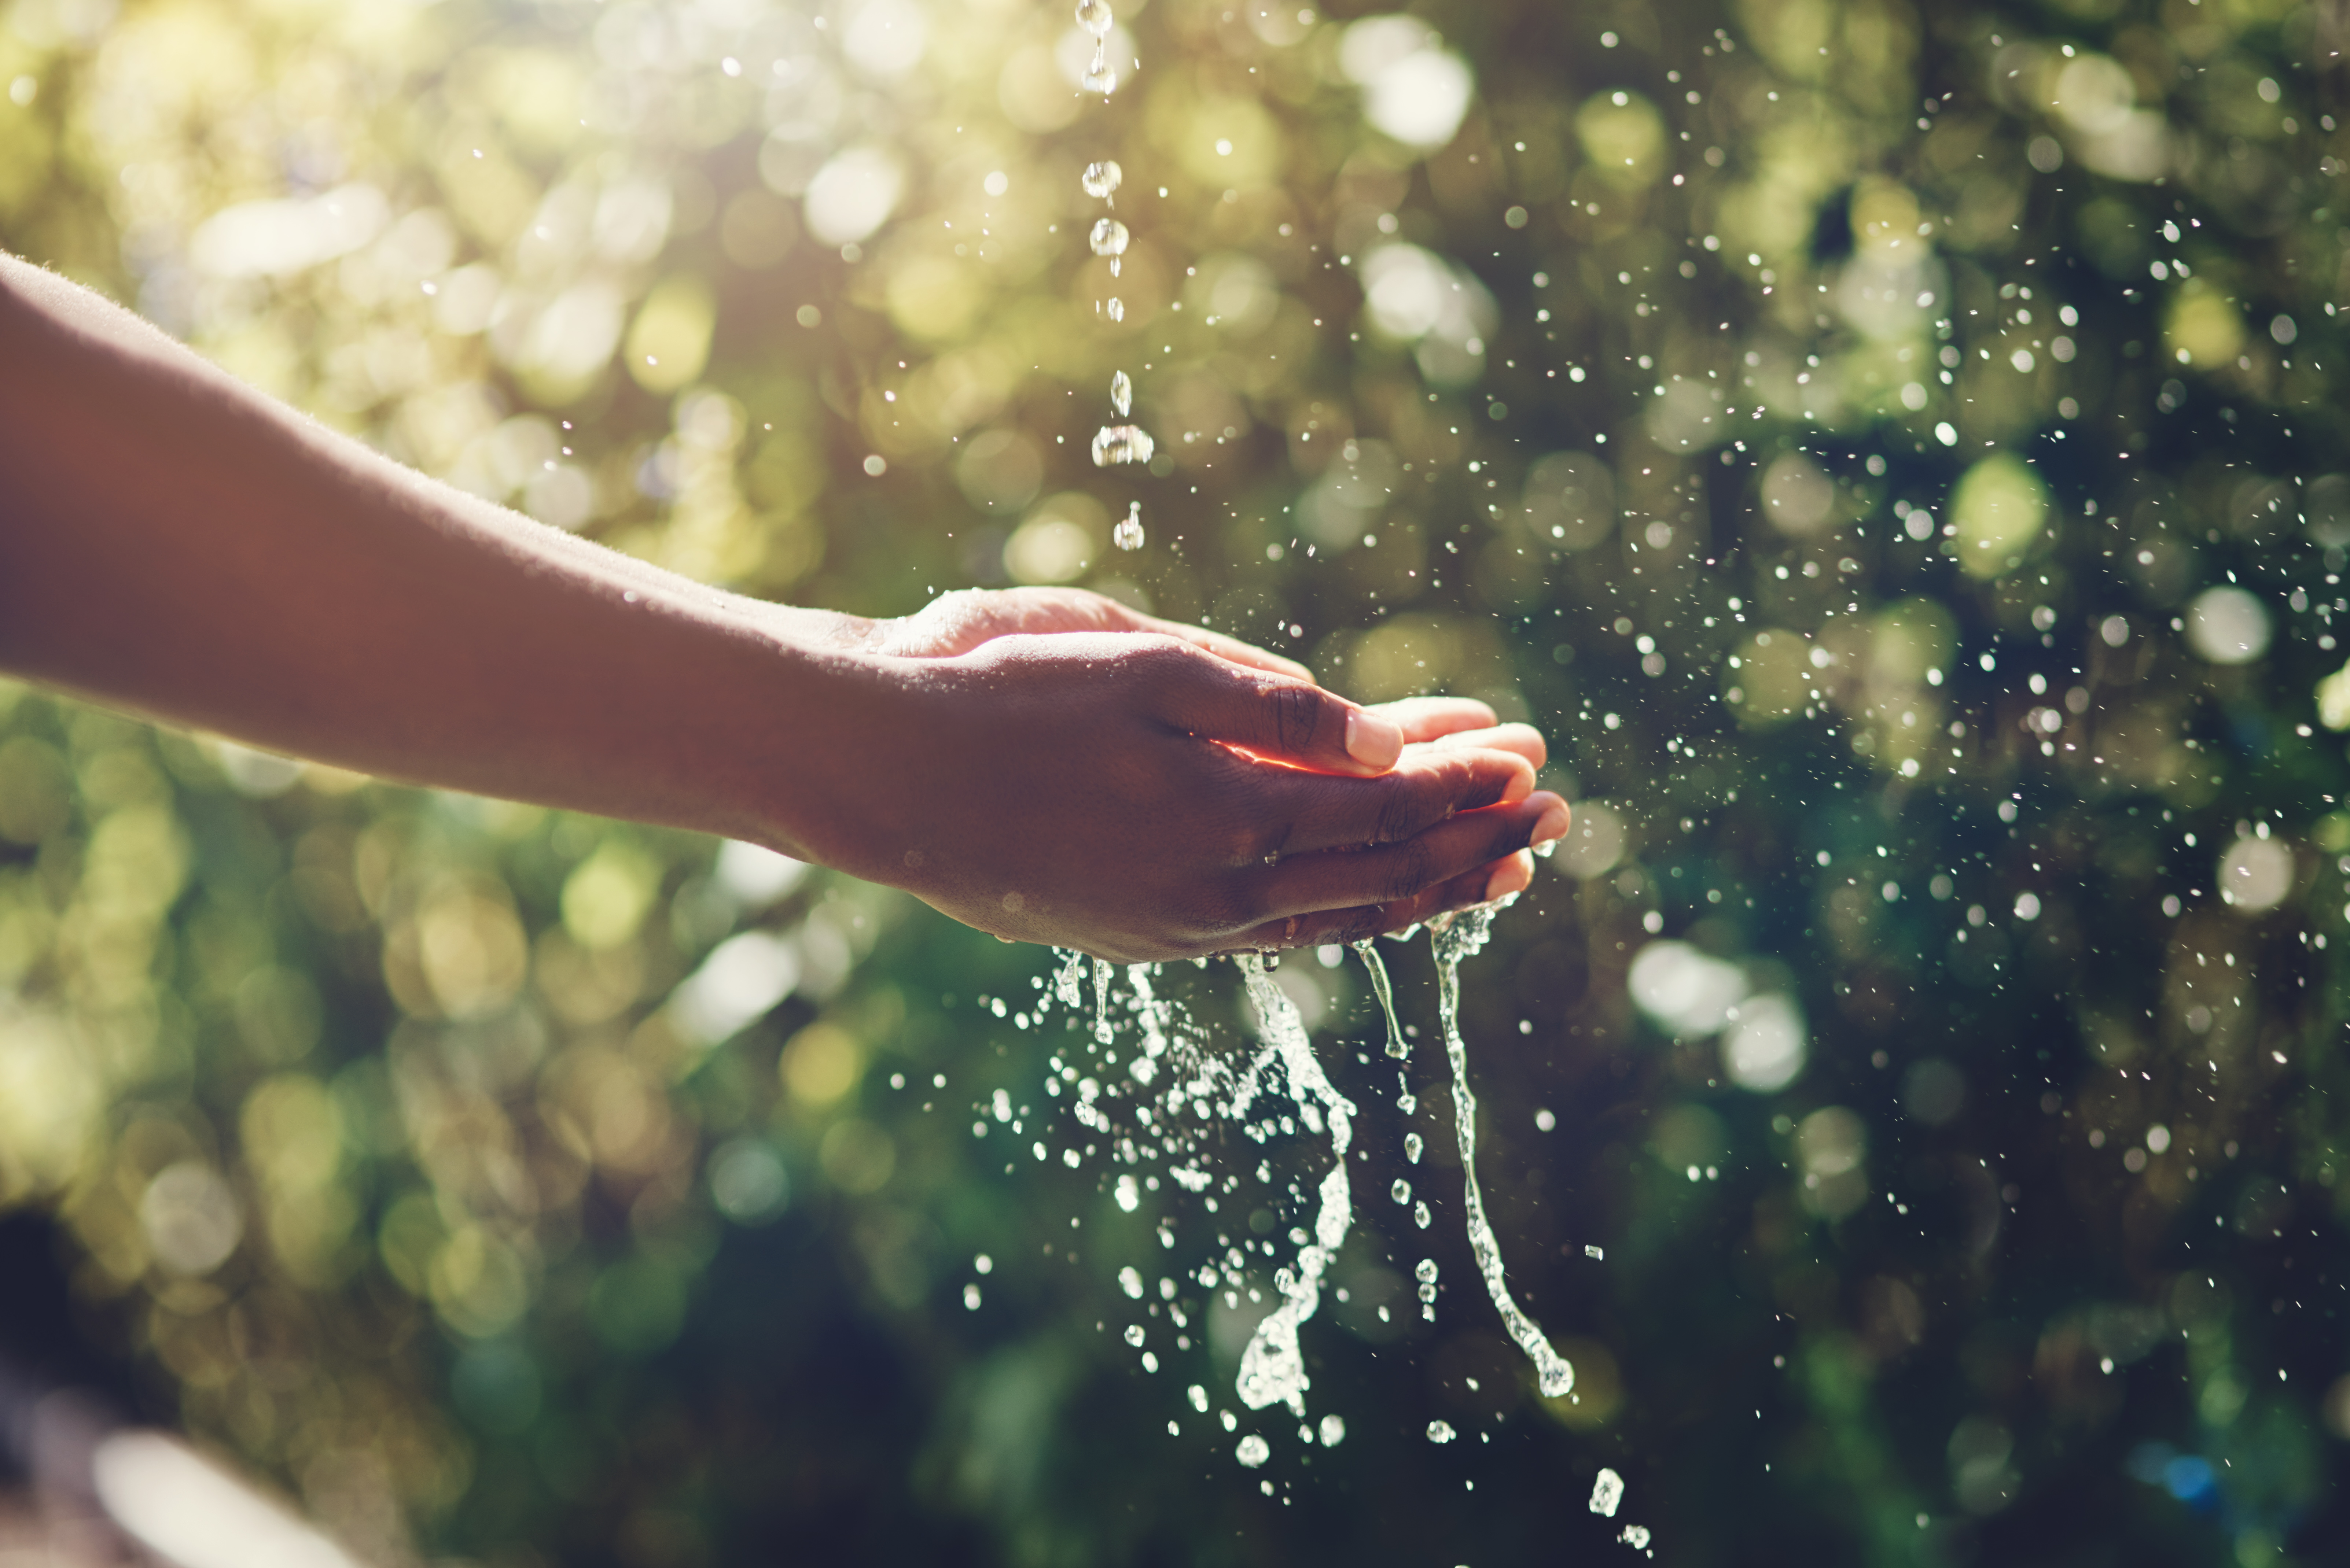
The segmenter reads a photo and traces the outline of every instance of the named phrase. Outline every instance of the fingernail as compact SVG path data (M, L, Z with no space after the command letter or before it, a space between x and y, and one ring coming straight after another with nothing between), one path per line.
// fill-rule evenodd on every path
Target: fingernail
M1348 713L1346 733L1346 749L1349 756L1362 764L1383 772L1394 766L1401 753L1405 740L1400 726L1386 718L1357 709Z
M1530 846L1540 846L1563 838L1568 830L1571 819L1570 808L1563 800L1548 807L1538 821L1531 836Z

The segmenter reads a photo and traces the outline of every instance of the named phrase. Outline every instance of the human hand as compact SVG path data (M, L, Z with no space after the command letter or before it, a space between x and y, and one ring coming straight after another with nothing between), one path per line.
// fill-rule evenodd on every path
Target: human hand
M1532 789L1541 739L1523 726L1494 727L1482 705L1439 700L1372 711L1320 691L1272 657L1226 639L1117 627L1126 615L1086 596L1076 601L964 605L873 628L857 640L878 651L852 659L842 697L827 716L828 779L788 836L827 863L909 888L957 919L1007 938L1055 943L1127 961L1352 940L1516 889L1516 851L1565 832L1566 803Z
M880 621L831 617L834 644L909 658L950 658L964 654L998 637L1082 632L1152 634L1175 638L1236 665L1315 684L1311 670L1299 662L1211 629L1149 616L1097 593L1076 588L1026 587L1004 590L962 590L940 596L913 616ZM1440 742L1515 753L1538 770L1547 758L1543 739L1530 725L1498 725L1493 711L1482 701L1453 697L1420 697L1367 706L1363 711L1394 724L1405 745Z

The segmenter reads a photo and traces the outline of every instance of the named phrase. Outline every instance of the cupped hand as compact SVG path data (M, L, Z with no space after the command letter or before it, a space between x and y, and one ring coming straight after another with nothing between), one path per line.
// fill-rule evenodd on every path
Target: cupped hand
M834 716L835 788L804 836L828 863L909 888L958 919L1004 937L1068 946L1124 961L1353 940L1513 889L1519 850L1565 832L1566 803L1533 788L1542 741L1524 726L1496 726L1482 704L1421 701L1375 712L1321 691L1284 661L1211 634L1180 635L1135 624L1107 600L1053 597L1020 604L968 603L873 628L849 694Z

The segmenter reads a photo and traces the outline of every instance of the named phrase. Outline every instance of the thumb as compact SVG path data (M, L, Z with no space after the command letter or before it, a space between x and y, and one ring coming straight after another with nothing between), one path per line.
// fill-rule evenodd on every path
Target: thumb
M1367 776L1387 773L1400 757L1405 742L1404 729L1391 719L1304 681L1264 670L1243 668L1202 652L1185 660L1189 668L1175 691L1169 720L1195 734L1240 748L1269 759L1315 771Z

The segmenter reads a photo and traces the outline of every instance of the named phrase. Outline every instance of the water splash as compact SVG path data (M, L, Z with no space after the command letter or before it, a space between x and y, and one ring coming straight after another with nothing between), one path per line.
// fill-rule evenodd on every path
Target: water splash
M1055 977L1054 989L1060 1002L1073 1011L1080 1009L1084 1003L1082 988L1087 961L1086 955L1075 950L1055 948L1054 951L1062 962Z
M1439 1011L1451 1070L1456 1131L1463 1179L1467 1227L1472 1255L1508 1334L1534 1364L1542 1394L1552 1398L1565 1396L1574 1386L1573 1366L1551 1346L1539 1325L1516 1304L1506 1287L1502 1252L1484 1210L1475 1170L1476 1103L1469 1083L1465 1045L1459 1028L1460 961L1482 950L1489 938L1493 919L1513 898L1472 908L1430 922L1439 981Z
M1121 551L1132 551L1141 548L1146 541L1144 528L1140 520L1139 502L1130 502L1128 516L1113 528L1113 544Z
M1276 1272L1274 1283L1283 1300L1258 1325L1242 1358L1236 1391L1244 1405L1256 1410L1279 1401L1302 1418L1305 1413L1304 1394L1310 1384L1298 1342L1299 1328L1318 1307L1322 1277L1344 1241L1351 1223L1351 1196L1347 1161L1355 1106L1331 1085L1315 1054L1297 1008L1269 975L1260 954L1243 954L1238 960L1257 1019L1263 1045L1233 1095L1230 1116L1243 1121L1271 1068L1278 1067L1310 1128L1320 1114L1327 1122L1334 1163L1320 1183L1313 1240L1303 1246L1295 1269Z
M1134 996L1133 1009L1143 1036L1143 1054L1128 1060L1128 1072L1139 1085L1148 1085L1157 1075L1161 1062L1170 1054L1172 1016L1171 1006L1157 997L1151 984L1150 965L1138 963L1128 968L1128 981Z
M1149 433L1137 426L1122 424L1102 427L1092 440L1091 455L1095 466L1148 463L1155 453L1155 442Z
M1367 969L1371 987L1380 1007L1387 1029L1387 1054L1392 1058L1408 1061L1410 1050L1401 1032L1394 1002L1392 983L1388 971L1370 937L1353 942L1352 947Z

